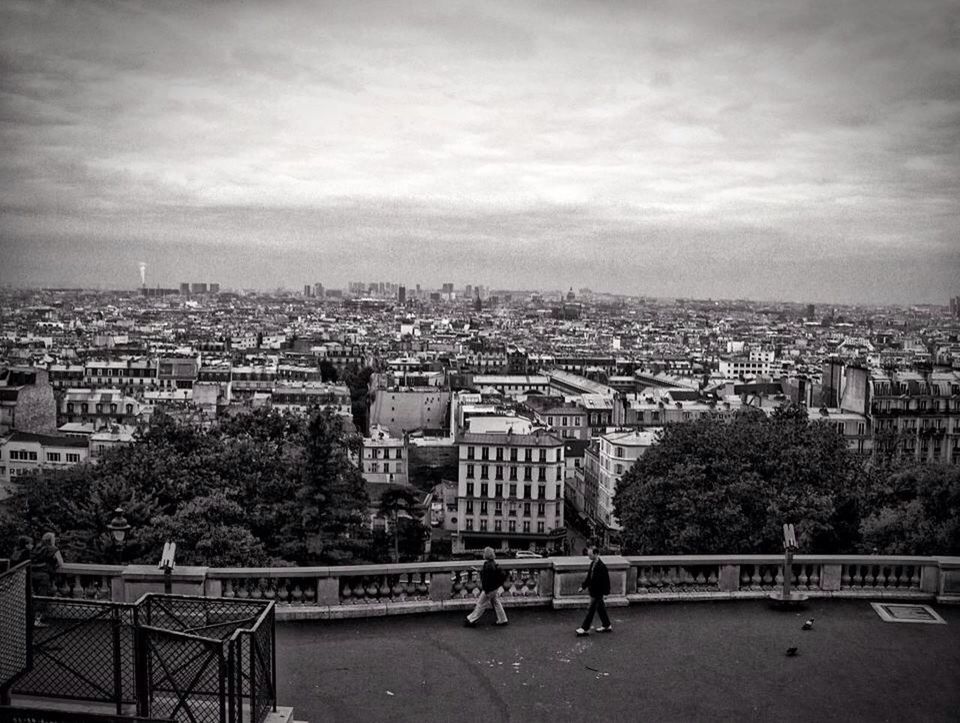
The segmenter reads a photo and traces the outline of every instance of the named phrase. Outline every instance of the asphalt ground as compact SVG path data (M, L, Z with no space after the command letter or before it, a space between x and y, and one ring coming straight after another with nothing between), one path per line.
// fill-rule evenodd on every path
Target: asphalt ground
M610 610L614 632L578 638L574 635L585 610L509 609L510 625L496 628L490 611L473 630L461 627L461 613L277 624L279 704L294 707L296 719L316 723L334 721L808 721L960 721L960 608L935 606L948 625L884 623L866 601L814 600L803 613L773 611L762 601L645 604ZM802 621L813 616L814 629L801 632ZM785 655L788 647L798 647L795 658Z

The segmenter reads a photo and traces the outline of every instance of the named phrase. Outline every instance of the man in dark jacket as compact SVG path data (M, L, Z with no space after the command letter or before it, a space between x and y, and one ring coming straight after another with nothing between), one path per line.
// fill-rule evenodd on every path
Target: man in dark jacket
M604 598L610 591L610 583L609 576L606 566L599 556L599 550L597 546L591 545L588 549L588 555L591 561L586 578L581 585L579 591L588 590L591 600L587 614L581 627L576 630L578 636L588 635L595 613L599 615L601 626L595 629L599 632L612 632L612 627L605 607Z
M497 618L496 625L501 626L508 624L508 620L502 604L499 598L499 594L507 576L495 561L495 551L490 547L486 547L483 554L485 561L480 574L481 587L482 591L473 610L464 621L465 627L474 627L479 619L483 614L487 607L493 607Z

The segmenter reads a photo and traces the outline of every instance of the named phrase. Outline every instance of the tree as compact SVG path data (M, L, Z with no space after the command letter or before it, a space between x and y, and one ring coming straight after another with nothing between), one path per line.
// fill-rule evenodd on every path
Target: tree
M302 484L296 497L302 506L300 523L305 543L305 555L333 564L361 557L369 548L369 530L366 519L369 501L364 480L358 468L350 461L340 418L329 410L314 412L309 424L305 447L305 464Z
M890 472L874 486L869 489L866 503L869 513L865 515L861 527L864 551L889 554L930 555L960 555L960 468L955 465L910 465Z
M417 493L412 487L397 485L390 485L381 495L378 508L378 515L392 522L392 533L393 549L392 562L400 562L401 519L406 532L404 537L408 544L411 539L411 527L417 545L414 551L414 556L419 556L424 529L420 520L422 510Z
M865 477L859 461L848 451L844 438L829 425L808 422L805 408L791 406L778 410L769 418L757 410L745 410L728 422L715 417L666 427L659 441L622 477L613 503L622 528L626 549L641 554L774 553L782 551L782 523L795 524L802 551L825 553L851 550L858 542L859 506L857 496Z

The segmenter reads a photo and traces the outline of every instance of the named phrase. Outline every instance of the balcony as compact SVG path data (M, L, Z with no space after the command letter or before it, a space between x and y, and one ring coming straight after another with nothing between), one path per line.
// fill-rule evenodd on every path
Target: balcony
M272 603L276 616L276 700L303 720L467 720L696 719L903 719L950 720L960 705L960 690L955 685L960 645L960 611L942 605L960 602L960 558L889 556L796 556L789 571L792 586L811 597L805 615L816 618L814 631L801 632L798 614L771 610L764 599L784 582L782 556L709 555L624 557L605 556L613 587L608 599L614 634L573 637L588 599L577 591L589 565L585 557L501 561L509 575L502 595L512 624L505 630L482 624L475 631L459 627L479 592L479 561L306 568L177 568L172 579L173 593L228 604ZM68 565L58 580L57 597L83 603L109 599L128 605L163 587L162 574L147 566ZM869 603L894 601L935 604L948 625L890 625L875 615ZM796 659L784 655L794 645L801 650Z

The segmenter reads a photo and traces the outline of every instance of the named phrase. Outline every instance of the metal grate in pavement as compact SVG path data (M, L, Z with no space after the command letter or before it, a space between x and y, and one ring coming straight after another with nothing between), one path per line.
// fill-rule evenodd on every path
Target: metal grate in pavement
M947 624L945 620L928 605L915 604L871 603L871 605L884 622L905 623Z

